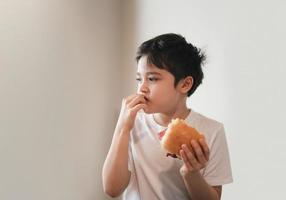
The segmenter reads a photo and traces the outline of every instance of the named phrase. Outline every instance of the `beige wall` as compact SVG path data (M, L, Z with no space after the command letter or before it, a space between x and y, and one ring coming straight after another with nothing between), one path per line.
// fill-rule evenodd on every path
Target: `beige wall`
M28 200L70 200L107 199L102 191L101 174L101 168L110 143L116 116L120 105L122 76L121 61L122 46L121 13L122 8L119 1L106 0L100 1L30 0L26 1L14 0L5 0L0 2L0 178L0 199L7 200L23 199Z

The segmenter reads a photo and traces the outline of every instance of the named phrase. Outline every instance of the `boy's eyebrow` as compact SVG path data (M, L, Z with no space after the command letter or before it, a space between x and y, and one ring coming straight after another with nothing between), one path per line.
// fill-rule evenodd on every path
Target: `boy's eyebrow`
M162 74L158 72L154 72L150 71L152 72L146 72L146 75L160 75ZM137 71L136 75L140 76L140 73L138 72Z

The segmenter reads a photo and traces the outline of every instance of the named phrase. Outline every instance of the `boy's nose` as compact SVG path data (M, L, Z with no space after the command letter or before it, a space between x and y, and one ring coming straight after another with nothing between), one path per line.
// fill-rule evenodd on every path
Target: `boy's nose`
M138 93L143 93L144 94L148 93L149 90L147 85L145 84L147 83L141 83L143 84L139 85L138 89Z

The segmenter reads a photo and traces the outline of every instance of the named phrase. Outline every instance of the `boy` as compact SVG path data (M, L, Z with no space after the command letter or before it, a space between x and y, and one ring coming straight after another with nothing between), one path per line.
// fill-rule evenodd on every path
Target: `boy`
M112 197L117 197L123 193L123 199L129 200L178 199L207 200L217 200L221 198L222 185L232 182L232 178L228 150L223 125L196 112L186 106L187 97L191 96L202 81L203 77L201 66L205 58L204 54L191 44L186 42L185 38L176 34L163 34L143 43L139 48L136 59L138 64L137 76L138 86L137 94L131 95L123 99L120 115L115 130L111 146L103 167L103 184L105 192ZM191 147L183 144L180 153L181 159L166 156L166 152L160 147L159 133L165 129L170 121L176 118L181 118L204 135L205 139L191 142ZM194 153L189 150L193 147Z

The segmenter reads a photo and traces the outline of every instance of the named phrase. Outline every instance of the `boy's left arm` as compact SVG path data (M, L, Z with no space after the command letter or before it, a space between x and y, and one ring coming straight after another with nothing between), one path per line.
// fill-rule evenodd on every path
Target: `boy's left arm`
M190 150L186 145L182 145L182 149L180 152L181 157L184 163L180 170L181 175L184 181L186 187L190 195L193 200L220 200L222 191L222 185L215 186L211 186L207 183L202 175L201 176L200 170L204 168L206 164L209 159L209 149L204 139L198 141L200 142L194 141L191 142L193 153Z

